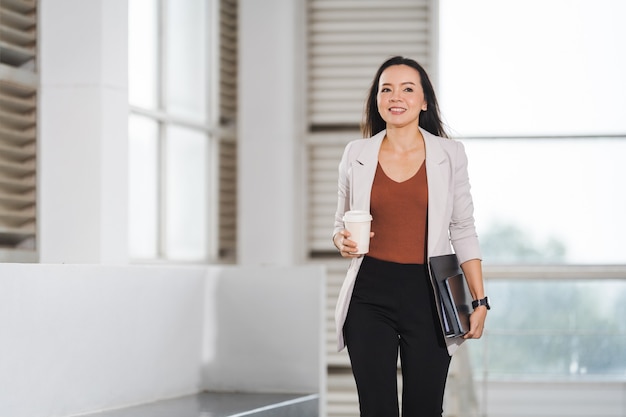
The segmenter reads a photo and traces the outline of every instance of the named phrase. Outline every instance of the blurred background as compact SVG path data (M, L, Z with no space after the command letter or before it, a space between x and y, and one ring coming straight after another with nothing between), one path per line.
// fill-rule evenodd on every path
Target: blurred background
M327 270L326 321L326 403L328 416L358 416L354 385L345 351L336 354L332 310L347 265L332 248L331 235L336 199L337 164L347 141L358 138L364 99L377 67L392 54L412 57L425 66L435 84L448 133L466 146L488 295L492 305L484 338L467 343L454 360L446 399L446 416L626 416L626 257L624 250L626 199L626 26L626 2L617 0L117 0L105 2L2 0L0 7L0 257L4 262L181 265L323 265Z

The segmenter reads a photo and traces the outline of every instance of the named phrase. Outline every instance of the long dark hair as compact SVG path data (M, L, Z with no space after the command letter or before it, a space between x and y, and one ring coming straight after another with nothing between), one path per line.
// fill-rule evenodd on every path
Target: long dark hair
M427 110L420 112L419 121L419 126L432 134L443 137L448 137L441 120L439 108L433 87L427 74L423 67L414 60L400 56L396 56L389 59L382 64L378 70L372 83L366 103L365 114L365 118L361 127L364 137L369 137L373 136L386 128L386 123L382 118L378 111L377 100L378 89L380 78L384 70L391 66L400 65L405 65L415 69L419 73L422 87L427 105Z

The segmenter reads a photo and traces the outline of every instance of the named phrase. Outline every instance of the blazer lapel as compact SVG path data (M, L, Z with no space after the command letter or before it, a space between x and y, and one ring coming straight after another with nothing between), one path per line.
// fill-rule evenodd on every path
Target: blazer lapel
M427 170L428 192L428 256L432 256L432 250L438 246L438 240L441 234L439 233L445 218L445 209L447 205L449 182L449 168L447 162L448 158L441 145L438 138L423 129L420 128L424 137L426 150L426 157L425 161Z
M383 130L374 136L368 139L362 139L365 144L352 164L352 171L351 186L353 191L351 205L352 209L365 210L370 211L370 199L372 186L378 162L378 156L381 144L387 131Z

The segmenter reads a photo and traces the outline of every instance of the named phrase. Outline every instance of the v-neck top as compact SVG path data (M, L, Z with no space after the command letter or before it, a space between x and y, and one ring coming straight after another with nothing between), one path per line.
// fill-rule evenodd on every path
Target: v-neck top
M370 242L369 256L382 260L406 264L424 264L426 256L426 244L428 193L426 168L424 162L415 175L405 181L397 182L388 177L378 162L371 193L370 208L373 219L371 228L375 235Z

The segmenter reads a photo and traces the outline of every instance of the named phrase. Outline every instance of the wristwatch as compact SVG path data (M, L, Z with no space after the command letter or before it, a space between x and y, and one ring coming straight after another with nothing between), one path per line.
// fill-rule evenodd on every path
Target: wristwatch
M490 306L489 304L488 297L484 297L483 299L475 300L472 301L472 305L473 309L475 309L480 306L484 306L488 309L486 310L490 310Z

